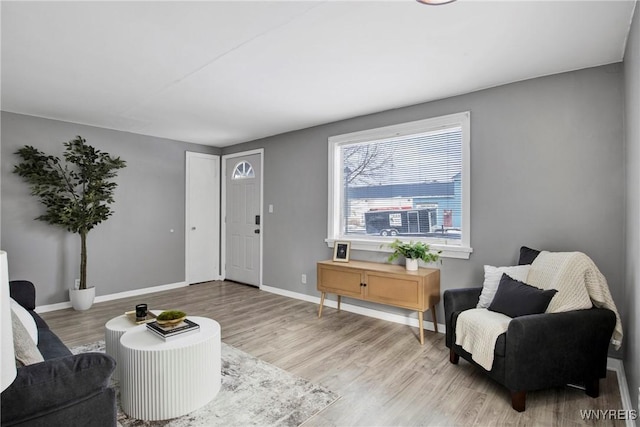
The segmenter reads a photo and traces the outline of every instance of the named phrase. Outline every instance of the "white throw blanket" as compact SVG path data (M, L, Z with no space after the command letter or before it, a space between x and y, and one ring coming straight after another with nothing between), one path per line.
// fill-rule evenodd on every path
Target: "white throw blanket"
M528 274L527 283L542 289L557 289L558 291L547 308L547 312L564 312L579 309L590 308L593 303L596 307L610 309L615 313L616 323L611 341L615 348L619 350L623 336L623 332L620 317L612 297L606 280L595 264L586 254L579 252L549 252L543 251L535 259Z
M616 324L611 341L617 349L620 347L623 334L620 318L612 298L605 278L587 255L579 252L563 252L553 253L542 251L532 264L526 283L542 289L557 289L558 293L551 300L546 312L561 312L589 308L593 305L612 310L616 317ZM474 361L487 370L492 370L495 346L498 337L507 330L511 319L507 316L484 309L470 309L462 312L458 317L456 325L456 344L471 354Z
M493 366L495 344L499 336L503 333L507 331L509 323L512 319L504 314L487 310L486 308L475 308L466 310L459 314L456 325L456 345L460 346L472 355L472 359L489 372Z

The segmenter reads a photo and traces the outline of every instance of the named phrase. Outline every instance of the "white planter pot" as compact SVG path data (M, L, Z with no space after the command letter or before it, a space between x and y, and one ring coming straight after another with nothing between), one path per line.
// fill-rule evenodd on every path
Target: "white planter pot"
M94 301L95 297L95 287L91 287L86 289L70 289L69 291L70 299L72 306L75 310L80 311L88 310L92 305Z
M407 258L406 261L406 270L409 271L417 271L418 269L418 259L411 259Z

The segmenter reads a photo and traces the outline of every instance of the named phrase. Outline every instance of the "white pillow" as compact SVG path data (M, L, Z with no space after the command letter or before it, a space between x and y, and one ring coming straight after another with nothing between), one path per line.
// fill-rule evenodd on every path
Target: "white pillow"
M16 314L16 312L12 310L12 321L13 339L16 367L24 366L37 363L44 361L43 357L19 318Z
M505 273L513 279L525 282L531 265L526 265L501 267L497 267L486 265L484 267L484 279L483 288L476 308L488 308L493 300L501 279L503 273Z
M38 344L38 333L36 323L34 319L24 307L23 307L12 298L11 298L10 302L12 311L15 313L33 340L36 345Z

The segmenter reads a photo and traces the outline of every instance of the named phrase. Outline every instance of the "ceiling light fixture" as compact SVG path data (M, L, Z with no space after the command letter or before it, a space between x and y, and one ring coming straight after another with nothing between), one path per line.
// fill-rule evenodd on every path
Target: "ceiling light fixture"
M454 2L455 0L416 0L417 2L428 5L442 5Z

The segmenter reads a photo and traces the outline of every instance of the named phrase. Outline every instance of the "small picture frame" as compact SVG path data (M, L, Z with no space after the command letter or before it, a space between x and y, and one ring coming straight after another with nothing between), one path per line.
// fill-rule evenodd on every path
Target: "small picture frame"
M333 261L342 262L349 262L350 248L351 243L347 241L335 241L334 248Z

